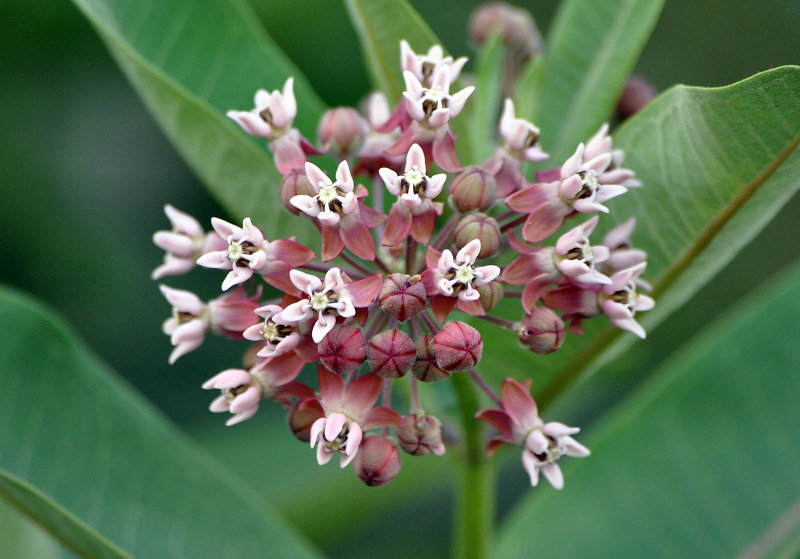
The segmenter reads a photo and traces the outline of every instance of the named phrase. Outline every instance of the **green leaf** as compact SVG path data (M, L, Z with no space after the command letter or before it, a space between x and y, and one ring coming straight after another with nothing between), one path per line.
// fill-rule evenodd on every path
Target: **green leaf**
M800 397L797 361L797 317L800 313L800 266L790 272L711 327L703 335L675 353L637 393L607 416L584 442L593 452L586 459L564 459L566 486L560 493L545 487L534 488L512 515L500 540L500 557L524 557L535 542L559 542L547 549L553 557L734 557L746 551L746 557L775 557L779 551L793 557L800 548L800 476L796 475L800 456L800 424L797 420L797 403Z
M139 557L172 557L263 556L266 550L276 550L284 557L314 557L314 553L259 499L253 489L238 480L179 433L77 342L73 334L47 311L17 292L1 289L0 294L0 328L4 332L0 346L0 454L5 472L38 488L47 498L5 474L0 491L66 544L87 557L97 556L101 540L87 531L86 525L132 555ZM78 524L60 508L65 507L85 524Z
M795 101L800 95L800 67L781 67L724 88L674 87L621 127L615 137L615 146L626 150L625 165L633 169L645 185L609 202L610 218L601 218L597 239L607 229L633 215L638 219L633 244L648 251L648 267L645 277L655 285L656 308L636 317L650 331L717 273L766 224L800 187L800 153L795 151L800 141L800 108ZM482 369L497 376L535 376L534 389L541 404L545 406L579 376L591 372L627 347L636 337L613 328L603 317L586 322L585 336L568 336L562 348L552 355L521 354L512 336L486 328ZM503 357L513 351L521 357L511 362Z
M364 56L368 66L373 85L387 96L391 105L399 100L405 88L400 64L399 45L401 39L405 39L416 53L424 53L432 46L441 43L422 18L406 0L347 0L348 13L359 36Z
M570 0L563 3L554 23L547 42L549 50L545 54L544 67L545 85L538 111L530 114L520 113L521 117L531 119L542 130L542 145L557 165L572 153L579 142L586 141L611 115L617 100L661 11L663 0ZM526 102L519 100L522 107L529 106Z
M312 238L308 224L289 219L278 200L278 189L281 178L273 163L271 155L224 115L227 109L250 109L257 88L280 89L288 76L295 76L295 91L299 108L297 125L304 134L313 134L324 106L307 81L264 32L253 13L239 0L216 0L204 2L201 7L191 0L119 2L111 0L73 0L92 23L135 88L177 149L220 203L238 219L249 215L270 237L305 226L298 234L302 241Z
M491 156L494 152L495 140L495 131L498 125L499 112L501 104L501 87L504 52L504 48L499 34L493 34L481 48L478 54L476 64L476 88L474 94L474 113L469 121L470 131L468 137L472 147L471 161L480 162Z
M0 498L0 538L0 557L5 557L17 559L57 559L63 557L61 546L46 532L6 501Z
M545 81L544 66L544 60L542 56L538 55L529 60L522 69L516 84L514 93L515 103L515 113L518 118L534 119L534 115L540 115L541 99L543 94Z

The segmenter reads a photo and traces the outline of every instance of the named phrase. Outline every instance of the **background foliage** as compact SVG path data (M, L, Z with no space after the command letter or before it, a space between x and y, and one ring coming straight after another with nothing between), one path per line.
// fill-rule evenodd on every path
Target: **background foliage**
M265 417L229 430L205 411L209 398L198 386L211 372L230 364L229 351L212 346L170 368L165 364L169 344L158 328L168 309L148 277L162 256L150 243L150 233L167 225L160 206L168 202L203 219L222 214L183 165L82 16L66 1L8 0L0 30L0 150L4 203L0 208L0 280L39 296L60 311L95 351L200 443L248 481L260 498L269 500L330 554L346 557L356 549L392 538L392 553L439 556L446 551L450 495L439 481L450 464L445 460L405 461L403 476L379 493L362 488L352 476L316 466L311 452L288 437L279 418ZM725 85L776 65L800 62L796 32L800 14L791 0L755 6L749 2L671 0L667 4L636 68L662 89L678 81L700 85ZM629 351L624 363L614 363L575 392L580 408L561 401L550 413L569 423L586 424L634 387L684 341L696 339L723 310L766 281L800 254L796 218L800 205L796 196L749 247L678 313ZM358 43L342 4L307 0L289 3L253 0L253 7L274 41L292 57L328 105L353 104L368 87L367 70L359 61ZM411 2L452 53L475 55L466 38L467 2L456 12L447 2ZM9 519L0 548L31 551L35 558L59 550L13 513L4 510ZM515 460L500 477L501 500L497 511L501 517L526 484ZM543 31L547 29L556 2L527 2ZM207 274L198 273L180 285L210 296L215 285ZM629 480L646 479L651 465L632 456ZM40 391L30 390L31 405L47 405ZM226 103L232 107L246 106L247 99L235 98ZM31 368L34 386L47 378ZM347 507L335 507L345 493L351 496ZM306 487L306 498L297 500L297 487ZM221 109L227 106L222 92L215 98ZM331 74L331 60L346 61ZM0 447L0 468L10 466ZM313 8L315 18L297 18ZM15 413L7 422L22 421ZM541 499L552 504L552 494Z

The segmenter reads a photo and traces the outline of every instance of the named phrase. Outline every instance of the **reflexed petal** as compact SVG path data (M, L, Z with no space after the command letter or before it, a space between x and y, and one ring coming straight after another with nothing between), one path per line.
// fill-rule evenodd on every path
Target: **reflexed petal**
M340 231L342 240L345 246L355 254L363 259L371 261L375 259L376 253L375 242L370 231L364 223L357 216L351 215L344 218L340 224Z
M540 424L541 422L538 416L538 410L535 402L527 389L517 381L507 377L502 384L501 392L503 407L512 419L526 430Z
M455 150L455 139L452 133L449 129L445 129L445 134L438 133L434 139L432 149L434 162L445 171L450 172L458 172L462 169Z
M388 218L381 242L382 246L394 246L405 240L408 236L412 225L412 217L409 211L405 208L395 203L390 210Z
M492 426L499 431L504 438L510 441L513 440L512 425L511 419L507 413L498 409L482 409L476 415L476 417Z
M380 427L392 425L400 425L402 422L402 417L395 411L383 406L379 406L369 410L362 422L365 430L371 429L376 427Z
M344 248L344 243L341 237L338 227L332 227L322 226L322 258L323 262L327 262L339 256Z
M382 274L375 274L375 275L347 284L344 289L350 297L354 306L359 307L364 307L368 306L375 300L379 293L383 282Z
M360 419L369 411L378 399L383 382L383 379L374 373L369 373L358 378L348 387L344 402L344 406Z
M416 215L412 215L410 232L412 237L420 244L428 244L432 237L434 230L436 216L437 214L433 205L430 208Z

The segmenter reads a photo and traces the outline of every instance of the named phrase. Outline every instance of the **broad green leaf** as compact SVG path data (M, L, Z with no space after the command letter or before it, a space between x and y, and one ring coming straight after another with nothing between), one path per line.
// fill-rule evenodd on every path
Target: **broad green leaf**
M497 128L501 103L501 85L503 65L504 49L499 34L493 34L481 48L478 54L476 64L476 88L470 101L474 106L474 111L469 122L470 130L468 138L472 146L472 161L478 163L493 155L495 142L495 132Z
M645 185L609 202L610 216L601 218L601 230L635 215L638 221L633 244L648 251L648 267L645 277L655 285L656 309L636 316L650 331L701 287L753 237L800 187L800 153L794 151L800 141L800 108L795 101L800 94L800 67L781 67L724 88L673 87L615 133L615 146L626 150L625 165L635 170ZM486 349L481 368L499 380L504 376L533 376L536 396L544 406L580 375L592 371L636 340L632 334L622 334L602 317L587 322L585 336L569 335L560 351L543 357L520 352L512 335L485 327ZM520 357L511 362L502 357L513 351Z
M347 0L346 4L352 22L359 36L363 52L374 86L385 94L391 104L396 103L400 98L405 88L400 65L399 46L401 39L405 39L416 53L424 53L432 46L441 43L427 24L406 0Z
M520 113L521 117L530 119L542 130L542 144L553 162L563 161L576 147L579 142L587 140L611 114L621 91L661 11L663 0L568 0L562 4L548 38L543 68L545 83L540 104L533 105L539 110L534 113ZM522 106L529 107L529 103L519 100Z
M0 494L19 509L37 521L67 547L81 555L99 559L131 559L130 555L106 539L68 511L29 484L0 469Z
M81 345L70 331L47 311L17 292L5 289L0 290L0 328L5 333L0 341L0 462L6 472L32 485L60 506L50 506L41 494L37 500L28 486L13 488L8 481L0 485L0 491L47 528L67 546L81 538L65 539L64 530L78 530L65 520L62 507L131 555L138 557L216 557L223 553L230 557L263 556L266 549L285 557L314 557L314 553L256 496L255 491L190 443ZM96 547L75 549L86 556L95 556Z
M520 118L532 118L532 115L536 115L540 114L541 99L544 89L544 58L540 55L534 57L525 64L521 71L515 87L514 97L515 99L515 109L516 115Z
M221 204L237 218L251 216L256 224L264 228L268 238L306 227L296 233L302 239L309 239L310 227L304 222L290 219L277 198L281 178L264 146L257 144L223 114L229 109L249 110L253 105L253 95L258 88L280 89L288 76L294 76L299 111L296 124L305 134L312 134L324 106L299 71L268 37L249 8L239 0L212 0L199 5L191 0L121 2L117 0L73 0L92 23L135 88L177 149Z
M62 547L51 538L49 534L9 503L0 498L0 557L6 557L16 559L56 559L62 556Z
M800 267L796 266L790 272L720 320L697 339L675 353L638 392L611 413L583 441L592 451L590 458L565 460L565 488L561 493L542 486L532 490L512 514L500 541L500 557L527 557L531 546L547 545L539 542L559 542L548 546L548 555L555 557L732 557L794 557L800 549L800 476L796 475L800 456L800 424L797 412L800 391L796 334L800 303Z

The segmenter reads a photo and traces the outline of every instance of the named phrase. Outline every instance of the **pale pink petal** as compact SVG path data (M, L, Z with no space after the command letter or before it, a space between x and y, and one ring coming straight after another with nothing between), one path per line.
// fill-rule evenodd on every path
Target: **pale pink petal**
M568 456L577 457L585 457L590 455L591 453L588 448L579 443L569 436L564 436L559 441L564 447L564 454Z
M311 448L315 446L319 440L320 436L324 431L327 420L325 417L321 417L314 421L311 427L309 432L310 440L309 440ZM319 446L325 446L323 443Z
M524 442L526 448L535 454L542 454L548 449L549 443L548 439L545 436L540 429L534 429L527 437Z
M310 294L319 289L322 285L322 281L317 277L298 270L290 270L290 278L293 284L304 293Z
M325 226L330 227L335 227L339 222L341 218L337 212L323 210L317 215L317 219Z
M284 85L282 93L282 99L284 108L289 119L293 120L297 113L297 108L296 99L293 90L293 77L289 77Z
M158 287L169 303L180 312L195 315L199 315L204 310L205 306L201 299L196 295L188 291L171 288L162 284Z
M311 162L305 162L305 169L307 177L316 191L319 192L321 185L331 185L332 183L322 170Z
M568 158L562 166L560 173L561 179L565 179L579 171L582 167L584 150L584 144L580 143L573 155Z
M218 413L227 412L229 409L229 404L226 395L220 395L212 401L209 407L209 411L213 413Z
M328 415L325 425L324 436L325 440L330 441L334 441L341 433L343 428L347 423L347 418L344 414L336 412L338 413L332 413Z
M450 97L449 107L450 111L450 118L453 118L459 114L465 105L466 101L475 89L472 85L456 93Z
M317 449L317 460L319 465L324 465L328 463L333 457L333 453L328 449L326 445L320 444Z
M426 172L426 166L423 149L418 144L414 143L410 148L406 159L405 172L408 172L415 167L424 175Z
M530 451L525 450L522 454L522 463L524 468L529 475L532 486L537 486L539 479L539 464L537 460Z
M171 336L171 344L176 345L197 340L202 340L204 338L207 327L206 323L203 320L196 318L177 327Z
M241 413L235 415L226 421L226 426L232 426L236 424L240 423L249 419L258 411L258 407L253 407L248 409Z
M610 184L608 185L601 185L598 189L596 193L596 200L599 202L605 202L629 191L625 186L617 185Z
M197 339L178 344L170 354L168 358L168 363L173 364L182 356L198 348L202 344L203 340L202 338Z
M412 72L405 70L403 74L405 85L404 95L412 101L415 101L423 91L423 86L417 78ZM409 94L408 97L405 93Z
M358 206L358 200L356 196L353 192L347 192L343 198L340 198L340 202L342 203L342 212L346 215L352 214L357 210Z
M479 287L488 284L500 275L501 270L498 266L492 265L484 266L473 268L477 278L474 282L474 285Z
M312 338L315 343L320 343L331 330L332 330L336 323L336 316L329 314L324 314L320 313L312 329Z
M232 265L231 261L227 257L227 250L223 251L215 251L204 254L197 259L196 263L200 266L209 268L226 269L231 269Z
M177 258L169 253L165 255L164 263L154 269L151 275L151 279L156 280L169 276L173 276L185 274L194 268L196 263L192 259Z
M358 449L363 437L363 431L358 423L352 421L348 426L347 442L345 449L345 454L349 457L354 456Z
M439 108L435 109L428 119L429 125L434 128L438 128L446 125L450 118L450 114L451 112L449 108Z
M190 237L184 234L170 231L159 231L153 234L153 240L154 244L163 250L185 258L191 257L194 252L194 240Z
M440 194L442 190L447 177L446 174L438 174L431 177L430 178L426 189L425 196L430 199L434 199Z
M575 427L571 427L559 422L549 422L544 425L542 429L545 434L554 438L558 438L579 433L581 428Z
M398 196L401 191L399 185L399 177L396 172L388 168L384 167L379 169L379 174L386 186L389 191L392 195Z
M249 111L240 111L230 110L225 114L235 122L248 134L255 137L264 138L270 138L272 135L272 129L270 125L263 120L260 116Z
M473 265L481 249L481 244L479 239L473 239L458 251L455 259L457 263Z
M240 238L244 235L244 231L242 228L218 218L212 216L211 221L213 229L223 238L227 239L230 237Z
M414 96L404 91L403 95L406 101L405 105L409 116L415 121L420 122L425 120L425 112L420 101ZM398 155L403 152L397 153L386 150L392 155Z
M244 392L233 399L230 405L230 412L236 414L245 412L252 408L257 408L261 398L261 390L255 386L251 386L244 391Z
M340 162L336 172L337 185L344 192L352 192L354 188L353 178L352 178L347 161L345 160Z
M248 384L251 379L250 374L246 371L242 369L226 369L205 382L202 386L203 389L229 389Z
M234 286L245 282L251 278L253 274L253 269L246 267L234 266L226 276L220 288L225 291Z
M512 99L506 98L504 102L504 108L500 119L499 130L502 137L506 139L511 134L512 130L515 126L515 114L514 105Z
M646 295L642 294L637 294L636 303L635 307L637 312L650 310L654 307L655 303L654 299Z
M314 316L314 313L309 304L308 299L305 299L289 305L281 312L282 319L295 323Z

